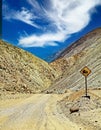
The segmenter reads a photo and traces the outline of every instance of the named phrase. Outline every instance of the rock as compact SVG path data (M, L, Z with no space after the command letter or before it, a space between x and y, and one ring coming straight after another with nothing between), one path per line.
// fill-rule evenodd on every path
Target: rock
M79 107L71 107L70 109L70 113L78 112L79 111Z

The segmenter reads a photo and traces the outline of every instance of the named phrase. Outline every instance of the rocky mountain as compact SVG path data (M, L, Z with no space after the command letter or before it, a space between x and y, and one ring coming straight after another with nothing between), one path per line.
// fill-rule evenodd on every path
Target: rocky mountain
M51 67L48 64L48 63L38 58L27 52L12 45L0 40L0 91L6 91L16 93L14 92L29 93L39 92L49 87L54 80L58 77L58 73Z
M101 130L101 27L89 33L70 46L70 47L65 49L60 55L57 60L49 64L42 60L25 51L11 45L0 40L0 101L0 130L19 130L17 129L24 130L49 130L47 129L54 130L52 129L59 130ZM83 89L85 85L84 82L84 76L79 72L85 66L89 66L87 67L91 69L91 73L88 77L88 93L90 98L85 97L85 90ZM40 91L44 93L39 94ZM32 94L37 92L38 94ZM62 92L64 94L58 94Z
M80 72L80 71L84 66L88 66L88 68L90 68L92 72L91 73L88 77L88 87L101 87L101 28L98 28L90 32L81 38L63 51L54 62L50 63L50 64L54 69L59 71L61 74L61 75L49 89L45 91L60 93L62 93L64 92L69 88L73 90L77 90L81 88L84 88L85 84L84 83L84 77Z
M0 91L6 91L15 93L16 92L26 93L45 92L43 91L50 93L54 92L55 93L63 93L67 91L67 89L78 90L85 87L84 81L84 77L80 72L80 71L84 66L88 66L88 68L90 68L92 72L91 73L88 77L88 87L98 88L101 87L101 28L98 28L87 34L71 45L62 52L60 54L56 60L51 63L48 63L40 59L25 51L3 41L0 41Z

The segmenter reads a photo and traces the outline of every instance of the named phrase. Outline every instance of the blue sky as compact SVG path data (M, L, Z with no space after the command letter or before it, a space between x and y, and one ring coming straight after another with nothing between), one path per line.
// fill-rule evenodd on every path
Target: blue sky
M68 46L75 41L88 32L98 27L101 27L101 0L83 0L85 1L79 0L2 0L2 39L28 51L43 59L48 60L48 56L49 57L59 51Z

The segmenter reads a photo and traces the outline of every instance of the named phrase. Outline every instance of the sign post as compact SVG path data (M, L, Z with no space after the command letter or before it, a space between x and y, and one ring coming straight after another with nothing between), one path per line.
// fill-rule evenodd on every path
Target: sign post
M88 96L87 91L87 79L88 75L92 72L91 71L86 65L83 69L80 70L82 71L80 71L83 76L85 76L85 97L89 98L90 100L90 96Z
M88 96L87 91L87 77L85 75L85 92L86 98Z

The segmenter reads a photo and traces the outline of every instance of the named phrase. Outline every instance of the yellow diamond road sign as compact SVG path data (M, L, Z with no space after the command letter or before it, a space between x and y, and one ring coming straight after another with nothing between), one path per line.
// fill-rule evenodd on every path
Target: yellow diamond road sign
M82 71L80 71L83 76L87 77L91 72L91 70L86 66L82 69L80 70Z

